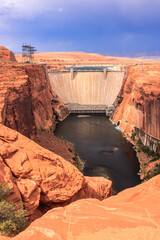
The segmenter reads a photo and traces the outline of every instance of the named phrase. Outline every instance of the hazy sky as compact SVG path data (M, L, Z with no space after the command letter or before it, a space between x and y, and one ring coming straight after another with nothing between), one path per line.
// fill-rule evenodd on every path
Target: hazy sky
M7 47L15 52L21 52L21 47L22 43L31 44L36 47L38 51L74 51L97 52L123 52L152 51L160 51L160 0L0 0L0 44Z

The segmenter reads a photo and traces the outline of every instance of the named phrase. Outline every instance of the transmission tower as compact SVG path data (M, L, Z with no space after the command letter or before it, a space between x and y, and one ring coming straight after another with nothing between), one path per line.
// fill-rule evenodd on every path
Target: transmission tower
M34 57L34 52L37 51L35 47L31 46L32 45L23 44L22 47L22 61L25 63L33 63Z

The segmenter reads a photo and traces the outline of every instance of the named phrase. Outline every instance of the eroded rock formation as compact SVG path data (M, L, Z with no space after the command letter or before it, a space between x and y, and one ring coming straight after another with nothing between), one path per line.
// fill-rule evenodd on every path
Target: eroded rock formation
M75 167L66 161L61 157L45 149L21 134L2 125L0 125L0 182L6 182L12 190L11 194L9 198L16 202L23 202L32 220L42 215L43 213L40 209L40 205L43 205L43 208L47 210L58 205L55 204L67 204L78 199L92 197L90 198L104 199L108 197L112 194L112 188L111 183L109 180L102 178L85 178L81 172Z
M51 89L45 69L45 67L40 65L22 64L15 63L9 62L0 62L0 92L1 96L0 107L0 122L11 128L16 130L29 137L35 134L39 131L48 130L46 131L53 130L55 126L56 120L62 120L68 115L68 111L61 100L58 97Z
M142 179L145 178L147 179L159 173L160 165L160 159L158 154L160 154L160 92L159 88L160 80L160 64L140 64L142 65L128 66L126 74L124 78L121 90L117 98L117 104L119 101L120 104L117 108L113 116L114 123L119 123L119 127L125 135L132 143L137 152L137 154L140 164L140 175Z
M11 61L16 61L16 59L13 53L13 52L2 46L0 46L0 60Z
M117 123L120 121L120 125L119 126L122 131L130 135L131 135L135 127L143 131L144 134L148 135L148 137L154 138L160 141L160 93L159 89L160 81L160 64L145 64L141 65L129 66L123 83L123 85L118 97L123 101L121 103L115 112L113 118L114 122ZM147 145L146 139L145 137L144 142ZM157 149L152 149L159 151L157 144Z
M33 222L28 228L13 239L16 240L34 240L32 239L47 240L51 239L60 240L95 240L99 239L110 240L122 240L126 239L133 240L153 240L151 239L160 240L160 219L159 217L160 207L159 203L160 199L160 174L147 182L130 189L125 190L118 194L100 202L99 200L93 199L79 200L65 207L56 208L51 210L42 217Z

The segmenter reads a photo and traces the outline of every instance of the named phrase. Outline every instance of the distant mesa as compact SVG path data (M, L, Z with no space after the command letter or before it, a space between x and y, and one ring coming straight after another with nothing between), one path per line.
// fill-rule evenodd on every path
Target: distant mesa
M13 53L13 52L6 48L2 46L0 46L0 60L11 61L17 61Z

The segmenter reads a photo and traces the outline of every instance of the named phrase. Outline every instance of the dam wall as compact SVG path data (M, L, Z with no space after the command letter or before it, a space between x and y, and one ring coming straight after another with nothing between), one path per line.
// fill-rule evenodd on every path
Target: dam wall
M75 71L71 70L71 71L52 72L48 72L51 85L56 94L62 99L65 104L70 103L75 103L83 105L108 105L113 104L116 98L121 87L124 75L124 71Z

